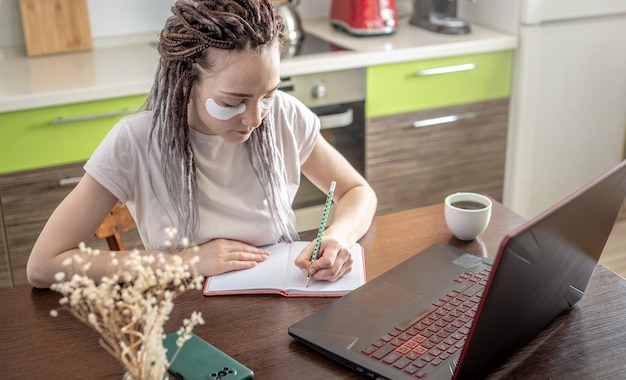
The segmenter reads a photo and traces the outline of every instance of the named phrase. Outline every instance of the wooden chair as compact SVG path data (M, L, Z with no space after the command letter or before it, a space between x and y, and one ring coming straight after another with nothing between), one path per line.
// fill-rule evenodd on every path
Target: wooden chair
M126 206L120 206L116 204L95 233L95 236L101 239L106 239L110 250L115 251L122 251L127 249L123 241L122 233L130 230L136 228L136 224L129 211Z

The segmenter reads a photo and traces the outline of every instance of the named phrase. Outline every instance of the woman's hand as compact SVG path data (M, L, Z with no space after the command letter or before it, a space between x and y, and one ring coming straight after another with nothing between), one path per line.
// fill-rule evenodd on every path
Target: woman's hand
M312 263L310 262L316 241L311 242L301 253L295 260L295 265L300 268L306 277L311 272L313 280L318 280L335 281L351 271L353 262L351 254L348 248L343 246L336 240L331 237L325 238L322 240L316 260Z
M258 262L265 261L269 255L268 251L238 241L219 238L221 239L215 239L199 245L197 250L189 250L185 254L188 259L194 256L198 256L199 260L195 267L199 274L205 276L210 276L236 270L248 269L256 266Z

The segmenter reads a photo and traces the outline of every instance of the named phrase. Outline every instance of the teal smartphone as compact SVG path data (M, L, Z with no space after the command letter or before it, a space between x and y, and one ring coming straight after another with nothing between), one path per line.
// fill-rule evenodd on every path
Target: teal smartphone
M182 380L240 380L253 379L254 372L228 355L193 333L191 338L185 342L179 354L169 368L170 372ZM178 348L175 343L178 337L177 333L174 332L167 335L163 342L164 345L167 349L167 356L169 362Z

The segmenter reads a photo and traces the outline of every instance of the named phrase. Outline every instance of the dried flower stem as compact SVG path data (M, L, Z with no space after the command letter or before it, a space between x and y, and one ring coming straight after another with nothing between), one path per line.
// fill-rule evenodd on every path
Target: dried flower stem
M125 260L118 260L115 253L111 252L111 262L115 273L109 277L103 277L98 284L86 275L90 267L92 259L101 253L81 245L81 254L77 254L63 264L77 267L69 280L65 280L65 274L61 272L54 277L57 282L50 287L64 295L59 303L68 308L73 315L99 333L101 337L99 341L106 351L116 358L134 379L162 379L169 365L163 344L164 334L163 328L174 306L173 301L175 297L188 290L202 288L203 277L192 274L190 268L198 261L197 256L190 263L185 263L179 255L172 254L167 261L164 254L150 255L142 255L137 251L131 252ZM204 323L199 313L193 312L191 318L183 320L183 327L179 328L178 350L174 355L173 361L184 343L191 335L191 331L195 325ZM186 247L184 243L184 249L194 249Z

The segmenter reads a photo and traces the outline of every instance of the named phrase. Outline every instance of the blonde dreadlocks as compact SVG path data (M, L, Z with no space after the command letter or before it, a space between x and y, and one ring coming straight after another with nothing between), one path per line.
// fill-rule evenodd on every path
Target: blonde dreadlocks
M198 229L197 188L194 157L189 138L189 128L187 122L187 107L193 85L198 78L198 71L193 65L198 65L206 70L212 70L211 48L235 50L259 50L269 47L277 39L282 44L282 24L279 17L274 14L271 0L178 0L172 7L173 16L168 19L160 36L158 47L160 58L154 84L143 108L154 112L149 141L149 153L152 142L156 142L161 151L161 162L170 199L176 211L177 228L181 236L189 238L193 242ZM245 143L252 165L268 199L277 232L282 240L291 241L296 235L293 213L288 200L284 163L275 146L273 119L268 115Z

